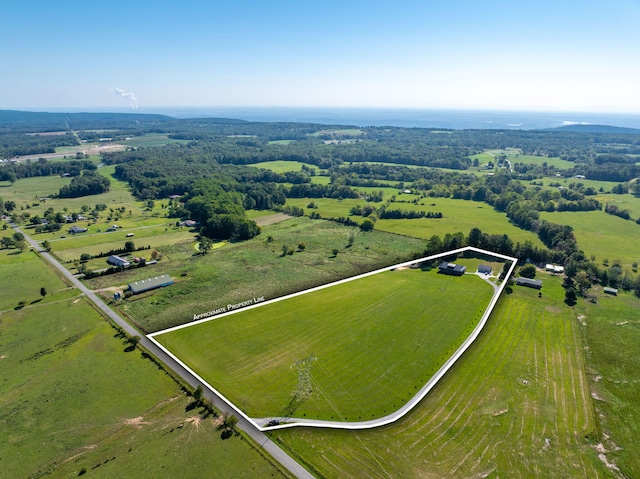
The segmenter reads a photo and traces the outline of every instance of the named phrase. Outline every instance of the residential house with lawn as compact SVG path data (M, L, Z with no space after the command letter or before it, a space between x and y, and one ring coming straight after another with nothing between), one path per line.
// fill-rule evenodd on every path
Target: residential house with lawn
M536 289L541 289L542 287L542 282L541 280L537 280L521 277L519 277L515 279L515 283L516 285L528 287Z
M441 262L439 266L438 265L439 273L456 276L460 276L464 274L466 270L466 266L445 262Z

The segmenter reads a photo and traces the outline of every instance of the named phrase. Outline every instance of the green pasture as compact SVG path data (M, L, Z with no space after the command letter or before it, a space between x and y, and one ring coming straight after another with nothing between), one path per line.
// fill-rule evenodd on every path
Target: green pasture
M579 248L583 250L588 257L595 255L598 262L606 258L610 261L621 260L623 266L630 267L632 263L640 260L640 251L637 240L640 230L640 226L633 221L627 220L608 214L603 211L590 211L586 212L556 212L550 213L542 212L539 218L556 223L571 226L574 230L574 234L577 240Z
M136 230L136 236L127 238L123 234L116 232L84 237L85 243L66 244L67 239L51 242L52 252L63 262L72 261L80 258L81 254L85 253L93 255L97 255L101 253L105 253L111 250L124 248L125 241L133 241L137 248L150 246L152 250L171 245L187 243L192 246L196 235L188 230L163 234L164 228L159 229L154 227ZM145 256L148 261L150 251L141 251L134 254ZM118 239L114 236L107 236L115 233ZM90 242L96 238L96 242Z
M150 361L142 358L139 351L125 352L127 346L110 325L75 291L76 295L0 313L0 429L4 432L0 447L1 476L9 478L28 477L66 478L79 476L83 470L90 477L138 477L143 474L153 477L201 477L203 469L211 470L211 477L280 477L282 473L245 440L237 437L222 441L215 417L203 418L201 409L189 407L189 400L172 380ZM8 281L19 281L27 285L27 277L17 280L0 269L4 292ZM18 262L15 269L24 272L25 263ZM37 259L40 268L48 272L48 267Z
M478 154L469 156L470 159L473 160L477 158L480 166L484 165L491 161L495 164L496 162L495 155L487 153L482 153Z
M412 219L392 219L378 220L375 224L375 229L382 231L425 239L435 235L443 236L448 233L462 232L466 235L474 227L480 228L484 233L493 234L506 234L515 242L529 241L538 246L543 245L534 233L519 228L510 223L504 214L497 211L485 203L446 198L422 198L418 204L411 203L418 196L407 194L401 194L395 189L389 189L389 194L396 195L397 201L390 204L387 209L399 209L406 210L442 212L444 216L439 219L428 218ZM378 208L384 203L369 203L362 199L347 199L341 200L326 198L315 199L303 198L291 198L287 200L287 205L303 207L306 215L316 210L322 217L349 217L353 220L360 223L365 218L358 216L349 216L350 209L357 205L363 206L369 204ZM313 200L317 205L318 209L309 209L305 208ZM359 188L359 189L376 191L382 188Z
M556 157L549 157L526 155L510 155L507 159L513 163L511 164L520 163L532 165L542 166L546 163L548 166L552 166L559 170L573 169L576 163Z
M329 185L331 183L331 179L329 176L317 175L313 177L311 177L311 182L315 184Z
M176 143L188 143L190 140L179 140L168 138L167 134L162 134L148 133L148 134L133 137L126 140L119 140L113 143L115 143L137 148L140 147L156 147Z
M557 189L557 186L548 186L552 183L557 183L565 188L569 188L571 184L582 184L586 188L591 187L602 194L602 193L606 193L606 197L610 193L612 188L619 183L616 182L570 178L563 178L559 177L553 178L546 178L537 180L535 181L553 189ZM610 195L614 197L620 195Z
M594 294L597 298L597 303L585 302L582 305L584 332L589 349L586 355L591 385L595 398L594 403L598 415L604 448L611 451L609 459L619 466L624 477L637 477L640 473L640 404L637 400L640 396L640 358L637 353L640 340L640 300L632 294L620 291L617 297L604 294L599 287Z
M629 210L631 217L635 220L640 218L640 196L636 196L632 194L624 194L620 195L616 194L600 194L595 197L604 205L609 204L615 205L622 210Z
M98 203L102 203L113 209L125 206L127 210L126 217L130 209L135 217L152 214L143 211L143 202L136 201L131 194L126 183L119 181L112 177L115 166L105 166L96 170L101 174L109 178L111 182L110 191L99 195L94 195L77 198L62 198L58 199L52 198L41 202L38 198L48 198L52 195L57 193L61 187L70 183L71 179L57 176L27 178L18 180L13 186L7 185L0 187L0 195L4 201L11 200L15 201L19 212L25 211L33 215L38 215L42 216L46 209L52 207L56 211L63 211L65 207L68 212L80 212L81 206L86 205L92 208ZM105 219L108 215L109 209L101 214ZM162 202L158 200L158 213Z
M19 307L18 302L22 301L27 305L36 304L40 307L44 304L66 299L73 295L77 295L77 291L70 288L65 281L52 270L43 266L38 255L28 249L21 253L17 250L6 250L0 250L0 318L3 310L7 310ZM45 297L41 297L40 290L43 286L47 293Z
M42 211L46 210L48 207L45 202L40 202L38 198L47 197L58 192L61 187L70 184L70 178L65 178L58 176L50 176L46 177L37 177L21 179L17 180L13 186L7 183L0 187L0 195L4 201L12 200L16 202L17 206L17 210L32 208L33 203L39 203L43 206ZM34 207L34 211L38 210Z
M394 477L413 478L504 477L524 479L534 477L613 477L594 450L596 431L589 381L584 362L584 345L576 312L565 305L561 279L542 274L544 285L541 298L536 290L513 286L513 294L503 295L479 338L420 404L402 420L386 427L364 431L293 429L274 432L271 437L305 463L320 477L385 478Z
M408 401L463 342L479 321L493 293L493 288L475 275L456 277L440 275L434 270L426 272L408 269L385 272L158 336L159 341L249 415L255 417L286 416L331 419L342 421L365 420L391 413ZM294 405L289 404L299 382L295 363L311 357L310 372L313 391L308 399ZM456 298L456 308L449 308L451 298Z
M229 303L236 303L250 298L263 296L270 299L408 260L423 254L424 242L417 239L375 231L364 233L353 227L347 227L331 222L300 217L264 227L260 235L248 241L237 243L231 242L204 255L198 254L192 243L172 244L156 248L164 256L158 265L87 280L88 287L96 289L122 285L156 271L168 274L179 280L175 285L146 294L134 296L119 302L115 307L145 331L152 332L191 321L196 314L217 309ZM294 254L282 256L282 249L284 245ZM353 234L353 245L349 247L349 238ZM304 250L299 249L299 244L304 244ZM339 254L332 254L335 248Z
M252 164L250 166L258 168L262 168L270 170L276 173L294 172L298 172L302 170L302 166L306 166L314 169L318 172L318 167L314 165L302 162L294 161L288 161L281 160L277 161L269 161Z
M365 200L349 198L341 200L330 198L287 198L286 205L291 206L296 206L304 209L306 215L316 212L320 214L322 218L329 218L348 217L351 208L360 205L362 206L368 203ZM310 209L306 207L313 202L318 208ZM355 216L353 220L360 223L363 218ZM374 204L378 208L381 204Z
M366 133L359 129L352 129L346 128L343 129L322 130L318 132L311 134L311 136L331 135L344 136L360 136Z

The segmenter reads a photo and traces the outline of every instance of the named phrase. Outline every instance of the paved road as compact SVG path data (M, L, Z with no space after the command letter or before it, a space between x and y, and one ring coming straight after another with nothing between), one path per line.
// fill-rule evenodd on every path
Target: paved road
M44 258L62 273L76 287L106 315L126 332L131 335L136 335L141 337L139 344L157 358L167 367L173 371L187 383L193 387L202 386L205 396L213 403L216 408L224 413L234 413L222 399L211 391L192 374L161 349L133 327L105 304L101 298L76 278L50 254L43 250L39 243L26 234L17 226L11 223L12 228L25 236L25 240ZM238 426L262 448L289 471L294 476L301 479L314 479L312 475L271 440L252 423L239 416Z

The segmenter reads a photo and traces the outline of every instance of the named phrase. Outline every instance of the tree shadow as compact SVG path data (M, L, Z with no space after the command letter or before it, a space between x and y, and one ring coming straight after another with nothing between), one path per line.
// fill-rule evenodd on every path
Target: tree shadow
M35 304L40 302L44 299L43 298L39 298L39 299L34 300L29 304Z

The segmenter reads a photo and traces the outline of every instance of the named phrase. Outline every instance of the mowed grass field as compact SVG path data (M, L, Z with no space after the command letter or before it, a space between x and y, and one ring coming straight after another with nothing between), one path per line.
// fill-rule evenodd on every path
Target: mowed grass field
M416 393L469 335L480 319L493 294L493 287L475 275L456 277L441 275L436 272L406 269L384 272L278 302L160 335L155 338L252 417L288 416L353 421L382 417L398 409ZM295 363L313 356L310 369L313 392L294 412L286 410L299 381ZM450 306L455 297L455 307Z
M399 422L382 428L366 431L350 431L303 429L277 431L271 434L276 441L297 457L304 459L319 478L423 478L498 477L521 478L544 477L605 478L614 476L599 459L593 447L597 430L584 360L584 345L576 312L564 304L560 278L539 274L544 283L541 299L536 290L515 286L511 295L503 295L479 338L417 408Z
M640 251L637 240L640 234L640 226L633 221L626 220L606 213L602 211L590 211L588 212L568 212L540 213L540 218L548 221L572 226L579 246L587 256L594 255L599 263L605 258L610 261L621 260L624 267L630 267L633 262L640 261Z
M241 436L222 441L216 417L204 417L200 409L189 407L190 400L173 380L137 350L126 352L127 346L112 327L100 316L76 290L68 290L44 262L28 251L16 256L1 252L0 283L0 409L0 476L4 478L39 477L61 478L76 477L85 471L88 477L201 477L205 469L208 477L283 477L282 472ZM46 286L49 294L44 300L17 310L2 311L8 303L12 305L20 299L38 299L40 285Z

